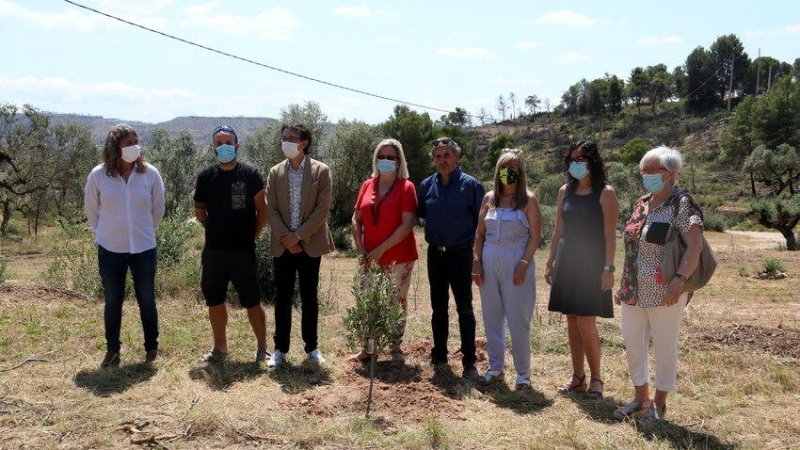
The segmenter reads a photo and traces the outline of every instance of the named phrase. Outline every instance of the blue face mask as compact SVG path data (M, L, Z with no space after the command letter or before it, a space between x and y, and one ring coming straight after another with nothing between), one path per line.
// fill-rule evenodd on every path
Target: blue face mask
M228 163L232 161L236 158L236 149L234 145L224 144L217 147L216 150L217 158L220 163Z
M397 167L396 162L391 160L385 159L378 159L376 165L379 172L383 174L390 174L396 171Z
M588 162L580 162L574 161L570 163L568 170L569 174L576 179L579 180L583 179L589 172L588 167Z
M648 192L652 193L656 193L661 191L664 187L664 183L662 178L662 174L643 174L642 177L644 187Z

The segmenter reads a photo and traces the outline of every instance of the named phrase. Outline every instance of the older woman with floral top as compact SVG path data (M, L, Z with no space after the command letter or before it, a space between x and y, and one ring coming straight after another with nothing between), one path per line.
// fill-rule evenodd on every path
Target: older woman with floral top
M679 327L683 311L692 294L683 290L683 284L696 268L703 247L702 234L702 213L693 200L675 185L682 163L682 156L677 150L665 147L659 147L646 152L639 165L644 187L649 193L639 199L624 231L624 241L626 253L620 288L616 296L617 303L621 305L622 330L629 371L635 390L635 400L617 409L614 414L618 419L641 417L651 420L660 420L666 413L666 401L668 393L676 389ZM673 226L687 246L673 279L664 279L661 264L666 248L666 239ZM648 347L652 336L656 374L656 392L654 398L650 400Z

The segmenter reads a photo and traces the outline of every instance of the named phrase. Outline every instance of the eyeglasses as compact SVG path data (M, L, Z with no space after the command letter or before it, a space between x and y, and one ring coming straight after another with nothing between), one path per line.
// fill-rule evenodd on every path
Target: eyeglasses
M214 128L212 132L212 136L215 135L220 132L233 133L234 135L236 134L233 128L229 126L225 125L221 125L223 126L218 126Z
M518 155L522 152L518 149L513 149L505 148L504 150L503 148L503 153L510 153Z
M453 140L449 139L442 139L438 140L434 140L432 143L432 147L437 147L441 145L449 145L454 142Z
M387 160L394 161L398 158L394 155L377 155L377 159L380 160Z

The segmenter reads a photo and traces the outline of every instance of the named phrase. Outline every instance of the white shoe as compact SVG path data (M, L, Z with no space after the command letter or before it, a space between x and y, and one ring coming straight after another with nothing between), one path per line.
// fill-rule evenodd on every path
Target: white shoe
M283 365L285 361L285 354L276 348L275 350L268 360L266 365L269 367L279 367Z
M318 364L324 363L326 361L319 350L315 349L307 354L307 358L313 362L317 363Z

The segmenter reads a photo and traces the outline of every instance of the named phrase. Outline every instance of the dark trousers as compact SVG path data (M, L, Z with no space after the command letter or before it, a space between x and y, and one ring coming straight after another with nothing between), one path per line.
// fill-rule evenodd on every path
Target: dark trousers
M299 279L299 287L301 303L301 334L305 345L304 349L307 354L316 349L318 344L318 335L317 331L318 321L318 288L321 257L311 257L304 252L293 254L287 250L279 257L274 258L274 273L277 291L277 295L275 307L275 327L274 340L275 348L284 353L289 352L292 320L292 304L296 275Z
M120 337L122 314L122 307L125 296L125 287L127 272L130 267L133 280L133 285L140 312L144 336L144 347L146 351L158 349L158 317L155 296L156 248L137 254L112 252L98 245L98 264L104 292L105 303L104 314L105 332L107 351L112 352L119 352L121 346Z
M437 363L447 362L447 342L449 334L449 289L452 289L458 317L461 342L462 364L466 367L474 364L476 360L475 344L476 322L473 310L472 282L471 278L472 260L472 246L465 245L444 251L440 251L436 246L430 245L428 249L428 262L427 266L430 289L432 313L431 324L433 336L433 347L431 353L432 362Z

